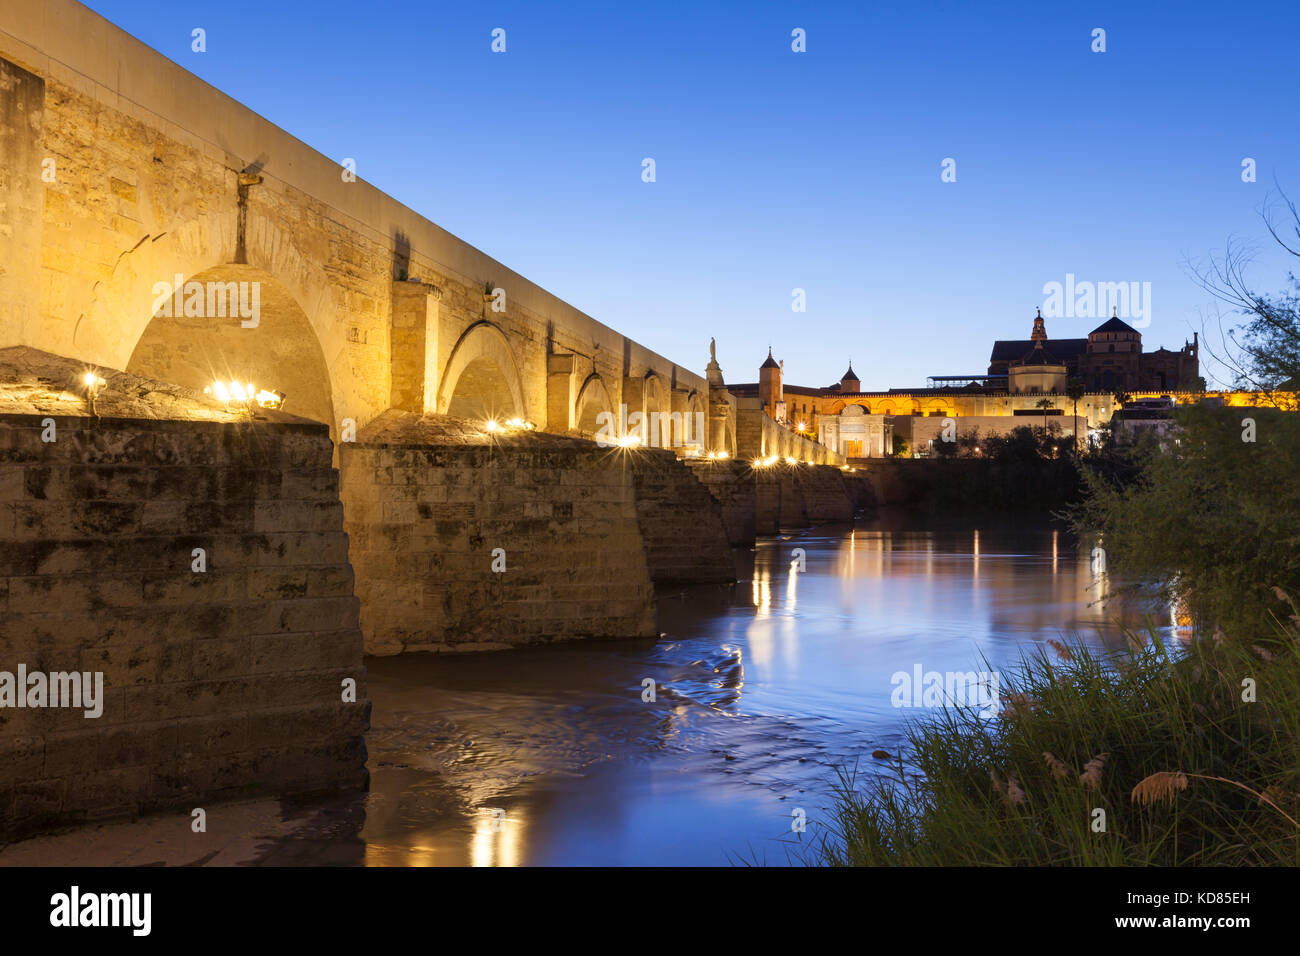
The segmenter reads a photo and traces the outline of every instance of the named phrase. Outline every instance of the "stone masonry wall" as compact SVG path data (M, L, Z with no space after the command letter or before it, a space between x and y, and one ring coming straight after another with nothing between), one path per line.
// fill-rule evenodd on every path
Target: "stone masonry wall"
M795 466L790 469L803 500L806 518L811 522L852 522L855 510L855 503L848 490L844 476L840 469L832 466L819 465L815 466Z
M793 429L780 424L768 416L758 398L738 398L736 402L736 457L748 461L774 456L783 461L789 457L804 463L839 465L844 463L844 457L825 445L797 434Z
M932 463L924 460L891 458L868 462L857 465L858 481L867 483L871 489L873 497L881 506L891 507L912 505L929 493L932 485L934 469L924 467Z
M356 443L343 444L340 455L347 520L367 651L378 655L414 651L476 651L569 639L653 637L653 594L643 554L631 477L592 442L536 433L514 433L488 439L477 427L454 419L389 411L359 433ZM493 571L496 548L503 549L504 571Z
M736 579L735 566L722 516L722 508L692 471L669 451L654 449L638 449L625 459L635 479L637 513L650 574L655 584L733 583Z
M32 277L39 274L41 258L42 185L41 180L44 107L44 82L37 76L0 58L0 174L0 328L14 330L20 334L33 334L37 324L39 300Z
M779 524L781 528L805 528L811 523L803 493L803 485L796 476L795 471L796 466L789 466L782 463L770 467L780 487L779 514Z
M44 827L166 808L194 807L229 797L363 785L368 710L361 642L331 444L325 427L280 415L252 424L194 403L174 389L109 371L93 417L84 398L65 389L79 366L27 349L0 349L0 672L103 672L103 716L87 719L82 709L0 706L0 842ZM342 681L356 680L356 703L343 703ZM141 415L205 415L209 420L147 419ZM194 548L205 551L206 571L195 571Z
M754 468L747 462L732 460L697 460L688 462L688 466L717 502L728 541L733 547L752 545L757 536L779 534L782 494L782 484L779 472L775 467Z
M868 476L855 469L842 475L846 490L852 501L856 513L875 517L880 504L875 494L874 488Z
M693 474L708 490L719 506L721 518L730 546L752 546L756 537L756 502L754 471L746 464L732 460L716 460L699 459L686 462Z
M782 483L777 475L770 469L764 469L755 476L754 488L755 498L755 526L757 535L771 535L779 533L781 526L781 516L783 504L782 495Z

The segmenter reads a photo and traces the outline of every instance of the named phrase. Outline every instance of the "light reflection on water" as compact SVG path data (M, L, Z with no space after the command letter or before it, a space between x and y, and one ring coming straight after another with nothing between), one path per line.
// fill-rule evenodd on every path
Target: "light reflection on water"
M743 861L787 862L793 809L804 809L811 822L823 815L837 767L875 767L872 750L898 751L905 721L924 712L890 705L895 671L969 671L1012 666L1023 651L1052 638L1073 637L1118 651L1125 645L1120 624L1140 629L1144 616L1134 609L1098 603L1108 579L1092 572L1089 546L1053 529L910 529L878 525L827 529L766 540L740 557L740 583L729 589L673 589L660 596L660 642L598 642L467 656L414 656L369 660L373 720L368 738L371 793L365 798L364 861L372 865L713 864ZM641 700L645 677L658 685L654 703ZM804 571L791 554L804 549Z

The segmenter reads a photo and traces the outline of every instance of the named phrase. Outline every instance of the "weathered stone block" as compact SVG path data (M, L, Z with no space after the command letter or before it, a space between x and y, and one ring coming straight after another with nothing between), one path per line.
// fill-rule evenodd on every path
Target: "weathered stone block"
M242 427L164 420L86 420L60 414L58 442L39 444L41 411L25 415L6 410L6 382L0 379L0 666L103 674L103 716L88 719L81 708L0 709L0 841L47 826L168 807L235 794L275 793L309 781L311 786L352 785L364 778L364 665L336 475L330 465L332 448L324 427L260 425L255 447ZM341 680L346 675L358 679L362 702L340 717ZM317 729L282 721L286 710L316 710ZM206 572L192 570L194 547L206 551ZM272 716L258 722L258 744L249 739L250 720L264 713ZM281 757L287 769L271 766L271 753Z

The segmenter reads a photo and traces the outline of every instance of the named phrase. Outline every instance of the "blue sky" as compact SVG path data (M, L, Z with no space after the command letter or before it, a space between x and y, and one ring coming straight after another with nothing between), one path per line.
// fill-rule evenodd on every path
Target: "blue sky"
M728 381L754 381L770 342L791 383L821 385L837 380L850 357L866 389L923 385L926 375L984 372L992 339L1026 337L1048 281L1151 282L1151 324L1142 330L1147 347L1178 347L1215 314L1213 301L1191 278L1188 269L1235 237L1260 248L1251 277L1262 292L1282 290L1289 262L1268 241L1259 212L1281 187L1300 200L1300 130L1294 62L1300 3L1184 4L768 3L700 4L284 2L262 5L91 0L99 13L330 157L355 157L359 176L601 321L689 367L703 369L711 335ZM1082 336L1101 319L1049 319L1049 337ZM194 27L207 30L207 53L190 51ZM807 53L791 52L791 30L806 29ZM491 53L491 30L506 29L506 53ZM1256 160L1258 183L1242 183L1241 162ZM794 288L806 289L807 312L791 311ZM956 182L941 182L943 159L956 160ZM1106 30L1106 52L1092 52L1094 27ZM640 178L646 156L657 163L654 184Z

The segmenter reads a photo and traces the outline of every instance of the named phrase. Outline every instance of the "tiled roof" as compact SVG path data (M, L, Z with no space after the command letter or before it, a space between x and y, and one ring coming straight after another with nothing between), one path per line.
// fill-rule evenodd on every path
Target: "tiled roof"
M1130 326L1122 320L1117 317L1113 317L1094 330L1089 334L1116 332L1124 332L1138 334L1136 329Z
M1008 362L1021 360L1039 344L1033 340L995 340L989 362ZM1085 337L1076 339L1052 339L1046 343L1050 348L1051 354L1061 361L1066 362L1086 352L1088 341Z

